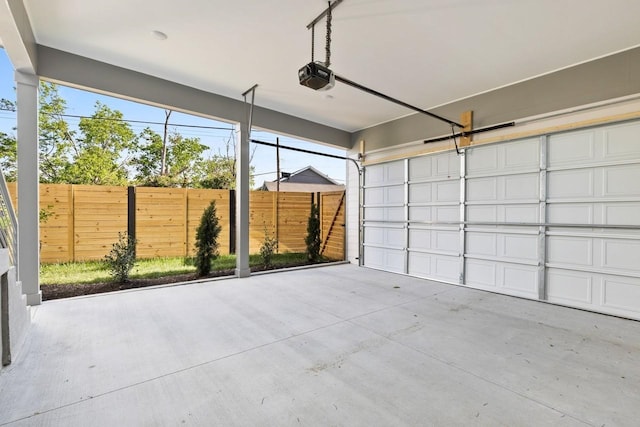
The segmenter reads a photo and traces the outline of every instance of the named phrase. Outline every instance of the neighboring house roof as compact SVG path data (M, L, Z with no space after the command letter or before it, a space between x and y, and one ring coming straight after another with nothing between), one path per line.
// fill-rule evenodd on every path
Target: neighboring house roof
M284 192L320 192L345 191L345 185L327 184L296 183L286 182L281 182L280 184L279 191ZM277 182L264 182L264 183L260 190L267 191L277 191Z
M280 182L303 183L318 184L322 184L341 185L312 166L308 166L297 171L292 173L285 178L280 178Z
M343 191L346 187L338 183L312 166L307 166L279 180L279 191L292 192L318 192ZM278 181L277 181L264 182L260 190L269 191L277 191Z

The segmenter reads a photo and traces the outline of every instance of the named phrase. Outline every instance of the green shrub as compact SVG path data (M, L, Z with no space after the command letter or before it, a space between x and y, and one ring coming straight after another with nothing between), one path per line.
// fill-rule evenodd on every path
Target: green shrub
M209 274L211 270L211 264L213 260L217 258L219 245L217 240L221 229L216 211L216 204L214 200L204 211L198 228L196 234L196 244L197 251L195 259L195 264L198 276L203 276Z
M263 263L265 267L271 267L273 264L273 258L278 246L278 242L276 238L268 235L267 230L265 226L265 236L262 244L260 248L260 255Z
M307 236L305 237L306 251L307 257L309 261L314 262L318 261L320 257L321 242L320 233L320 228L319 209L316 204L312 204L307 229Z
M113 279L119 283L123 283L127 281L130 273L136 261L136 240L126 233L120 232L118 234L118 242L114 243L110 252L103 258L108 267L109 272Z

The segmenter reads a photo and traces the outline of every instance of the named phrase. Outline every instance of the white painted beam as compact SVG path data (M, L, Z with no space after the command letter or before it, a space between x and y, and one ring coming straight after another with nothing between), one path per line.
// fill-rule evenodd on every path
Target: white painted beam
M37 69L37 49L34 35L25 9L22 0L0 0L0 39L5 50L15 70L30 74L35 74Z
M170 107L174 110L213 118L231 123L237 123L244 120L245 111L242 100L234 99L119 67L43 46L38 46L38 73L41 78L64 84L99 92L161 107ZM253 127L312 141L320 142L342 149L350 147L350 134L345 131L258 106L255 106L253 118Z

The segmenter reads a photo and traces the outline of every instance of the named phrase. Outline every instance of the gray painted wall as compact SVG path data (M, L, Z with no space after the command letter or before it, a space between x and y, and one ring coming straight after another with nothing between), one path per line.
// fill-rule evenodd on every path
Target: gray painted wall
M616 54L492 91L439 107L430 111L453 120L459 120L462 113L471 109L474 113L474 127L477 128L606 100L640 93L640 47ZM451 132L450 126L421 114L415 114L353 133L351 138L354 149L360 140L364 140L368 151L443 135Z

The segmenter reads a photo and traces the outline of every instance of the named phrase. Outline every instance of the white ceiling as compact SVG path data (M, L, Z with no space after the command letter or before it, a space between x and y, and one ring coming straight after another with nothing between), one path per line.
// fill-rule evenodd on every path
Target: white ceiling
M328 6L325 0L135 0L88 1L84 0L24 0L37 43L237 99L247 89L257 82L256 104L346 130L354 131L409 114L409 110L338 83L330 92L316 92L299 85L296 71L310 60L311 33L305 27ZM335 73L404 101L426 109L615 52L640 45L640 0L344 0L333 12L332 68ZM316 60L324 60L325 20L316 25ZM151 36L154 29L166 33L169 39L161 41Z

